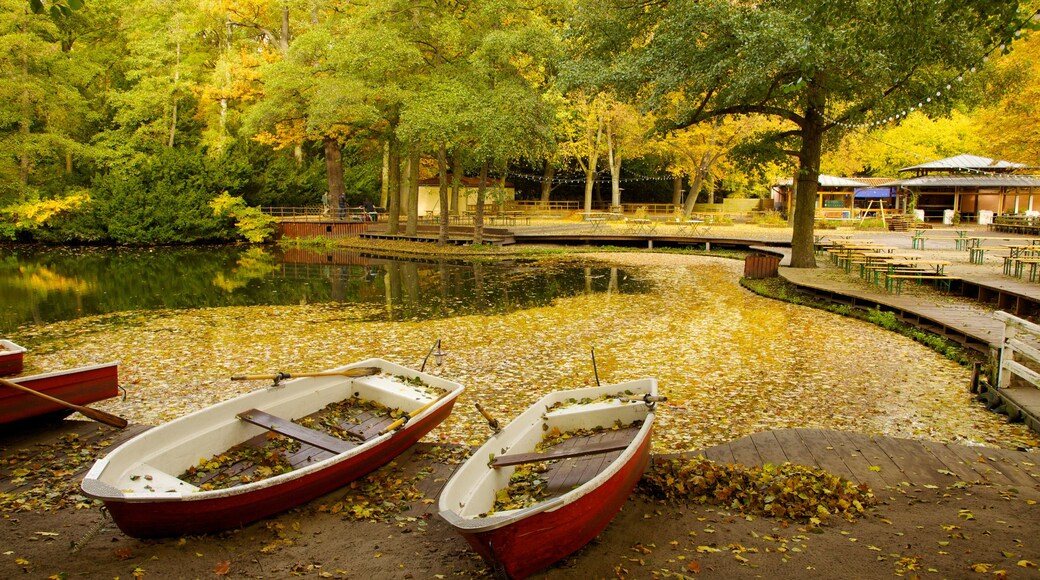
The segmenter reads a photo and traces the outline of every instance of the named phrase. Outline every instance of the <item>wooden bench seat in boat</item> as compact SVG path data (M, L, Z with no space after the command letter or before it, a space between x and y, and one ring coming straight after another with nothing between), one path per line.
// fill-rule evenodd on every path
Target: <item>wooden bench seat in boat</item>
M599 442L573 448L552 450L547 452L536 452L515 454L496 457L489 465L494 468L544 461L604 453L625 449L631 441L621 441L619 442Z
M245 421L318 448L338 454L348 451L356 447L353 443L337 438L320 431L306 427L256 409L252 409L238 414L237 417Z

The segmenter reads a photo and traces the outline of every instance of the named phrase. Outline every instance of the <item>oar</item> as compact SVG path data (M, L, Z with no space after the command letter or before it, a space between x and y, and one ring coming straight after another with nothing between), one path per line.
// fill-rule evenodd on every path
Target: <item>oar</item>
M339 371L324 371L320 372L288 373L265 374L259 375L240 375L232 376L230 380L272 380L279 381L291 378L308 377L334 376L357 377L368 376L380 373L382 369L378 367L355 367Z
M420 414L431 407L445 397L455 391L452 390L447 390L436 398L425 405L400 418L382 430L379 435L385 434L398 428L403 425L409 420Z
M72 409L89 418L102 423L118 428L125 428L128 424L127 420L109 413L68 402L54 397L5 379L0 379L0 384L39 397L68 408Z
M497 434L502 430L497 419L492 416L480 403L475 403L475 406L478 411L488 422L489 427L493 430L493 433Z

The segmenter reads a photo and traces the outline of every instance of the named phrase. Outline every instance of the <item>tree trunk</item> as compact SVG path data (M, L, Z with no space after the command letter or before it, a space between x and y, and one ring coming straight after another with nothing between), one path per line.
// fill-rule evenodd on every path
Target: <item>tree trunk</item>
M703 182L703 174L698 170L690 184L690 189L683 208L684 219L689 219L694 209L699 192Z
M592 197L595 180L596 169L598 165L598 161L599 145L601 141L603 129L603 122L601 118L598 124L595 137L592 143L592 150L589 155L587 166L584 167L586 179L584 201L584 211L587 217L591 213Z
M173 93L172 112L167 145L170 149L174 147L178 115L178 97L177 93L179 80L179 69L181 53L181 44L178 39L176 47L176 56L173 83L174 81Z
M401 169L400 146L393 133L388 137L389 151L388 198L386 207L388 208L388 234L395 235L399 233L399 225L401 201Z
M455 151L452 156L452 171L451 192L450 209L451 215L460 216L460 198L461 182L463 174L463 165L461 152Z
M814 83L810 81L804 122L801 128L801 145L799 153L799 168L796 185L793 224L791 266L797 268L816 268L813 235L820 163L825 120L823 114L826 104L824 97Z
M484 209L489 162L486 160L481 164L476 204L476 209L474 217L474 244L483 244L483 225Z
M334 138L328 136L324 138L324 149L326 165L329 196L330 204L333 209L334 216L338 211L340 200L345 194L344 180L341 150L338 141Z
M446 246L449 238L449 187L447 173L448 164L446 143L442 141L438 149L437 159L438 163L439 191L439 230L438 245Z
M548 159L544 160L543 175L543 179L541 183L541 195L540 199L541 203L547 206L550 199L550 195L553 188L552 183L556 171L555 167Z
M405 208L407 216L406 227L406 234L409 236L416 236L418 223L418 203L420 163L421 159L419 150L416 148L410 153L409 160L409 171L407 204Z
M383 148L382 177L379 207L387 207L390 188L390 143L389 139L383 143Z
M673 193L672 204L677 207L683 204L682 194L683 176L681 175L673 176Z
M606 131L607 135L608 153L608 162L611 174L611 211L621 207L620 192L620 178L621 158L620 153L615 150L612 127L611 123L607 123Z

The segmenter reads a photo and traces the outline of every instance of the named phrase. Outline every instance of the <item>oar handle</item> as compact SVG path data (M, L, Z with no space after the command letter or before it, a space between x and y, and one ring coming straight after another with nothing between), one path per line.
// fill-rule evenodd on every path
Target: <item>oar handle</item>
M72 409L93 420L104 423L117 428L125 428L128 424L128 420L106 412L75 404L46 394L24 386L9 380L0 378L0 384L44 399L65 407Z
M407 423L411 419L425 411L450 394L455 391L448 389L450 390L446 390L437 397L421 407L398 419L389 425L380 432L380 435L386 434L399 428Z

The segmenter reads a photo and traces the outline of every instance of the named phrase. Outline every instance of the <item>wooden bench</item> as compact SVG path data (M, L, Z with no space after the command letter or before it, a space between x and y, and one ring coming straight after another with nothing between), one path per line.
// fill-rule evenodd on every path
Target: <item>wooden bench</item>
M896 274L886 275L886 290L891 291L894 289L897 294L901 293L902 282L907 279L914 279L923 285L923 280L935 280L935 284L937 289L942 285L944 293L949 293L951 288L952 278L947 276L938 274L914 273L905 273L901 274Z
M572 448L540 453L536 452L515 454L497 457L490 462L489 466L495 468L559 459L584 456L622 450L628 447L631 441L626 440L598 443Z
M252 409L238 414L237 417L242 420L315 447L338 454L354 449L357 445L332 436L320 431L306 427L256 409Z

